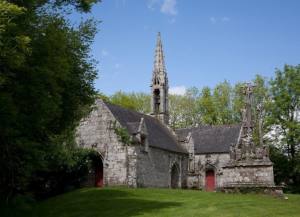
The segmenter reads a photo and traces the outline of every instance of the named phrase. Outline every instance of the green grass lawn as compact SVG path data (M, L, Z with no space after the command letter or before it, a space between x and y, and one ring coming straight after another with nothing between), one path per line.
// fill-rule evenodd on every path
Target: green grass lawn
M128 217L134 216L169 217L190 217L194 216L213 217L285 217L300 217L300 195L288 195L289 200L278 199L267 195L210 193L206 192L187 190L155 189L138 189L116 188L106 188L102 189L96 188L85 188L54 197L42 202L37 203L34 207L24 209L22 216L55 217Z

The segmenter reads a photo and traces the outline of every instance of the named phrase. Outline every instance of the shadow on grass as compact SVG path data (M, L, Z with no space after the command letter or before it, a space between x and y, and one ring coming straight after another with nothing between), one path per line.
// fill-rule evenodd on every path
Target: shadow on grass
M58 217L64 216L73 217L96 217L100 216L111 217L125 217L135 216L152 212L156 212L158 210L182 205L181 203L173 202L166 202L140 199L139 196L121 189L98 189L92 188L90 189L83 189L79 191L69 193L64 195L49 199L48 201L43 202L37 206L31 216Z

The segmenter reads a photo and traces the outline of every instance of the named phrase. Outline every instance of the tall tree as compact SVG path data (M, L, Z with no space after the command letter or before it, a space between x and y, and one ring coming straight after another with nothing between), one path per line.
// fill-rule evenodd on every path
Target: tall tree
M204 87L202 90L201 95L198 101L200 109L202 123L206 124L213 125L217 124L218 120L218 116L215 103L214 102L213 97L211 93L211 89L208 87Z
M254 141L257 145L258 144L262 145L263 141L263 138L268 131L267 127L265 126L266 112L268 106L270 101L269 90L268 82L266 78L261 76L262 75L256 75L255 79L253 79L253 83L255 86L253 93L253 103L254 125L255 125L253 134Z
M187 89L186 93L183 95L170 95L169 98L170 104L169 108L170 118L170 125L173 129L191 127L197 126L200 122L200 115L199 106L197 106L197 102L199 95L199 91L196 87L192 87Z
M276 128L278 133L280 133L276 135L282 137L281 142L281 148L287 155L289 159L292 169L290 172L291 178L295 185L300 183L300 174L299 167L300 163L299 159L300 141L300 119L299 115L300 109L300 65L296 66L285 65L283 70L277 69L275 78L271 80L270 84L271 86L270 90L271 92L271 100L269 105L268 112L267 124Z
M214 88L213 93L213 98L217 114L217 123L220 124L229 124L233 123L233 118L231 100L231 88L230 84L226 81L225 81L221 83L220 83Z
M65 18L55 11L43 7L46 3L51 5L52 1L11 1L12 3L1 0L0 5L0 48L0 158L0 195L8 196L15 192L21 192L30 191L28 187L37 176L38 171L47 170L52 153L63 149L63 145L70 141L67 137L72 136L76 125L83 114L83 107L88 106L93 102L94 94L93 82L96 74L93 61L89 53L91 44L96 31L95 23L89 20L76 27L72 26ZM69 3L76 6L79 1L69 1ZM81 10L89 10L84 5Z
M232 102L233 116L234 122L239 123L242 121L242 110L244 106L244 97L242 93L242 89L243 85L242 83L236 83L232 91Z
M149 94L141 93L137 93L131 92L133 93L127 93L120 91L118 91L109 98L110 102L117 105L143 113L147 113L146 114L151 112L151 108L150 104L151 98Z

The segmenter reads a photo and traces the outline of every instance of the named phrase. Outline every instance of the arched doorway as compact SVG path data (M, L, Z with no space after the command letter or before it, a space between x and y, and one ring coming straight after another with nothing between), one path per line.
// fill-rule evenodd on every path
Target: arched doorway
M171 169L171 188L179 188L179 180L180 182L179 173L179 168L177 164L174 164Z
M206 182L206 191L214 191L215 189L215 174L214 170L207 170L206 173L206 178L205 176L206 180L205 180Z
M103 161L101 157L99 156L96 163L95 164L95 186L98 187L103 187Z

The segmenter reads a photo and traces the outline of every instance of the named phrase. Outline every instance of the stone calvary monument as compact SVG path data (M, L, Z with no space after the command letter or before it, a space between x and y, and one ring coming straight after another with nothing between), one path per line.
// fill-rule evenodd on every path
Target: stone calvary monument
M168 88L168 79L164 59L163 49L160 34L158 34L155 52L155 58L152 76L151 91L152 97L151 101L152 111L150 115L140 113L100 100L96 101L90 114L81 121L77 129L76 141L80 147L95 149L99 154L98 164L88 175L87 185L98 186L110 186L149 187L184 188L202 189L209 191L221 190L228 191L235 189L247 187L259 187L268 189L274 187L273 166L269 158L268 147L261 144L254 144L253 137L253 127L251 102L254 87L250 84L246 84L244 88L245 102L245 107L243 111L243 120L241 124L216 126L203 125L198 127L179 129L174 131L168 127L169 117Z
M268 147L262 144L262 140L260 138L261 144L255 144L253 140L253 131L252 110L252 100L253 88L255 87L248 83L244 87L245 103L245 107L243 110L243 119L241 128L237 143L230 146L230 159L228 163L224 166L223 171L224 179L224 183L223 187L227 188L236 187L274 187L273 165L269 158L269 151Z

